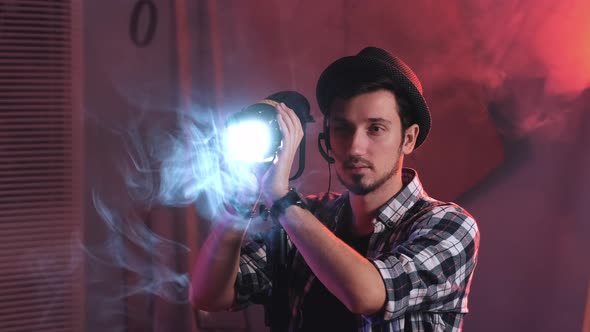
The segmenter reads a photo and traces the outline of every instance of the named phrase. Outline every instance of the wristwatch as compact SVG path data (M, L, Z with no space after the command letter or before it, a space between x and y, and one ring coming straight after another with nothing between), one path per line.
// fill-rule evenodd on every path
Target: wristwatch
M270 210L270 217L274 222L278 222L278 217L282 215L288 207L292 205L296 205L304 209L308 209L308 205L305 202L293 188L291 188L288 193L284 196L275 201L274 202Z

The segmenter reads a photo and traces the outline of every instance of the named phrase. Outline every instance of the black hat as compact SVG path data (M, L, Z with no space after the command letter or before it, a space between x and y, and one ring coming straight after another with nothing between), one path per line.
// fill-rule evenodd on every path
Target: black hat
M427 104L422 94L422 86L416 75L407 64L400 59L377 47L367 47L360 51L357 55L340 58L328 66L322 73L318 81L316 94L319 106L324 116L328 114L331 103L338 94L335 87L342 81L352 80L364 82L371 82L383 77L390 78L399 89L396 93L403 94L410 103L412 120L419 125L420 131L414 148L418 147L425 141L431 126L431 118Z

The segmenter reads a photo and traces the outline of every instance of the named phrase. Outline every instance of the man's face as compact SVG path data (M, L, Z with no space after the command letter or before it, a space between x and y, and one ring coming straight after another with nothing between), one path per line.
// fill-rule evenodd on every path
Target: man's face
M380 188L394 185L394 176L399 173L402 162L402 128L395 96L390 91L384 90L362 94L345 101L339 98L334 101L330 110L329 125L330 141L337 175L341 183L351 192L358 195L365 195Z

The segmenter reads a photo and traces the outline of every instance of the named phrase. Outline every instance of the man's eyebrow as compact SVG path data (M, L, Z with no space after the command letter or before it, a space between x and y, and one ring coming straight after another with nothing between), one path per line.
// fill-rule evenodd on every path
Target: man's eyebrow
M369 117L368 122L375 123L385 123L389 124L393 123L389 120L382 118L370 118Z
M365 121L371 123L384 123L389 124L393 123L391 121L384 118L369 118ZM334 123L338 123L343 124L350 123L348 120L343 117L339 116L334 116L331 120L330 118L330 122Z

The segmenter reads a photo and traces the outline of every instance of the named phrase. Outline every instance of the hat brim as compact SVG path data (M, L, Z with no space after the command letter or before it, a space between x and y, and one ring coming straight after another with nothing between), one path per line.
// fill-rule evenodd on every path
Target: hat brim
M403 95L408 101L412 109L412 116L415 123L417 123L420 129L416 140L415 149L419 147L425 140L430 130L431 124L431 118L428 106L422 94L414 84L399 70L393 66L380 60L367 57L353 56L347 56L336 61L326 68L319 78L316 90L316 95L321 112L327 117L330 105L337 93L334 87L338 85L337 82L354 79L352 80L363 82L372 82L379 78L386 77L390 78L396 86L397 90L396 92Z

